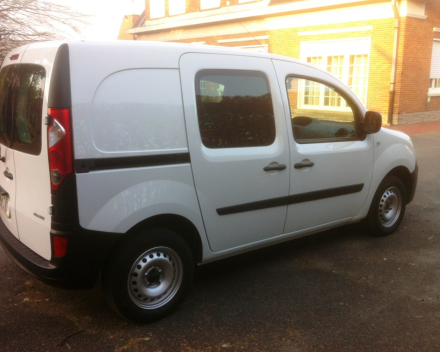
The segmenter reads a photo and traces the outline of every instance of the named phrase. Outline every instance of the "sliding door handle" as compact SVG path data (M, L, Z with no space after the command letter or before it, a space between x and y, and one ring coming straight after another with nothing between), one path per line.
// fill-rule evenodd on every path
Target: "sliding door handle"
M271 165L264 167L264 171L268 171L266 172L273 171L279 171L284 170L288 167L285 166L287 165L281 164L277 165Z
M12 173L9 172L5 170L4 173L5 177L9 178L7 179L13 180L13 176Z
M294 168L297 169L308 168L314 166L314 163L309 161L307 162L303 162L294 164Z

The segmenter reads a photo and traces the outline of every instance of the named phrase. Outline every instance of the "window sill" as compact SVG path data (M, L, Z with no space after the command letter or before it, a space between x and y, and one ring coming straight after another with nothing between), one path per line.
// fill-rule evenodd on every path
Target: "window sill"
M440 88L430 88L428 92L428 97L433 97L440 96Z

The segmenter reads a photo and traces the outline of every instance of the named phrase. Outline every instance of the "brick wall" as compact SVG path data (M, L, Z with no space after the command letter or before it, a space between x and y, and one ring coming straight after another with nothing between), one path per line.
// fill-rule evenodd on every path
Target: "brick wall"
M316 26L294 28L219 36L202 37L180 40L175 42L204 42L209 45L218 45L231 47L264 44L268 45L270 53L296 58L300 58L300 45L302 41L314 41L344 39L367 37L371 37L371 48L369 58L369 66L368 89L366 105L368 109L381 112L384 118L383 123L387 122L394 40L394 18L376 20L351 22ZM440 27L440 0L430 0L426 2L426 20L410 17L402 17L400 25L398 64L396 74L396 88L393 123L399 124L440 118L440 97L433 97L428 101L429 76L431 61L433 38L440 38L440 33L433 31L433 27ZM342 29L362 26L371 26L372 30L357 31L315 35L299 36L297 32L303 32L333 29ZM264 39L222 43L217 40L264 36L269 34L269 39ZM187 13L200 11L200 0L187 0ZM146 18L148 18L149 4L150 0L146 0ZM229 0L229 5L237 4L239 0ZM226 6L228 0L221 0L221 5ZM199 33L203 33L202 25ZM148 39L147 35L140 39Z
M386 19L380 20L357 22L351 22L330 25L305 27L237 34L224 36L206 37L201 37L174 41L187 43L196 42L204 42L208 45L216 45L232 47L237 46L243 46L261 44L268 44L270 53L296 58L300 58L300 45L301 41L308 41L342 39L365 37L371 37L371 44L367 102L366 104L368 109L381 112L384 117L384 124L388 113L390 79L391 75L391 64L393 52L394 24L394 19ZM372 30L303 36L299 36L298 32L319 30L326 29L336 29L357 27L361 26L372 26ZM264 39L245 41L224 43L220 43L216 40L263 36L268 34L270 39Z
M393 19L342 23L330 25L305 27L269 31L270 39L269 52L296 58L300 58L300 45L302 41L314 41L343 39L365 37L371 37L371 47L369 61L369 72L367 102L366 103L368 109L381 112L384 118L385 124L388 110L390 79L391 77L391 69L393 50L393 33L394 23ZM372 30L313 35L299 36L297 32L325 30L328 29L339 29L357 27L362 27L365 26L372 26Z
M440 1L431 0L426 2L425 14L428 16L426 20L408 17L402 19L401 28L401 33L399 47L399 61L397 73L398 77L398 83L396 91L396 98L393 122L399 124L404 124L436 120L440 120L440 97L432 97L428 100L428 96L432 51L433 41L434 37L440 39L440 33L434 32L433 27L440 27Z
M130 29L138 18L140 16L136 15L125 15L123 18L118 35L117 39L120 40L133 40L133 34L128 34L124 31L127 29Z
M203 11L200 6L201 0L185 0L186 3L185 8L185 12L186 14L190 13ZM238 5L238 0L220 0L220 7L225 7L234 5ZM150 20L150 0L145 0L145 18L147 21ZM165 17L174 17L169 15L169 0L165 0ZM205 11L209 11L211 9L209 9Z
M268 35L268 31L258 31L260 32L244 33L230 35L226 35L206 37L200 37L188 39L172 41L173 42L187 43L200 42L205 42L206 45L213 45L229 47L235 47L252 45L265 44L269 44L269 39L264 39L252 40L235 42L223 43L218 43L218 40L229 39L234 39L258 37ZM203 29L199 30L202 34Z

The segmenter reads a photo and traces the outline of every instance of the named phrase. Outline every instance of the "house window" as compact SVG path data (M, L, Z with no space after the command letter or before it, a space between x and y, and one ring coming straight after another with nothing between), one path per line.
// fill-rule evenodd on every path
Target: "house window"
M160 18L165 17L165 0L150 0L150 19Z
M352 140L357 138L355 113L348 104L348 101L331 87L317 81L289 76L286 80L286 86L288 95L291 118L291 124L293 136L298 143L319 143L325 141L341 141Z
M433 46L432 57L431 61L430 82L428 95L431 96L440 96L440 41L434 41Z
M185 6L186 4L186 0L169 0L169 14L170 16L182 14L186 12Z
M203 10L215 8L219 8L220 6L220 0L201 0L200 7L201 5L201 10Z
M351 90L356 94L363 104L366 104L367 98L368 75L369 59L370 42L369 38L359 38L359 39L305 42L301 42L301 57L310 63L330 72L350 87ZM319 94L323 95L319 101L326 106L330 106L346 108L347 104L333 91L321 87ZM313 88L315 92L312 94L317 94L315 88ZM315 85L311 81L310 85Z
M353 92L359 97L364 104L366 104L367 83L368 79L368 55L364 54L365 55L349 55L349 61L348 85Z

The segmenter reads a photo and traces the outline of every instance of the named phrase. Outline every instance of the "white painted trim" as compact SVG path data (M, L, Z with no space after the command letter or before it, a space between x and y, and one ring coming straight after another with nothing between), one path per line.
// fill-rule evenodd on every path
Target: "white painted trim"
M403 0L400 4L400 12L402 17L410 17L420 19L425 19L428 17L425 15L425 11L426 5L425 7L426 0L425 1L415 0Z
M433 28L434 32L440 32L440 28L436 27Z
M380 3L372 3L368 0L314 0L295 2L283 5L271 6L267 6L269 0L265 0L261 2L252 3L248 5L237 5L225 7L216 10L196 12L173 17L171 22L168 18L148 21L144 27L140 27L127 30L130 34L154 32L177 28L181 29L186 27L198 25L218 25L226 21L249 20L253 22L264 22L271 21L271 29L297 27L333 23L341 23L389 18L395 18L391 7L388 2ZM295 16L295 20L315 17L320 19L319 21L307 22L290 22L287 27L285 23L278 25L274 23L287 17L291 18ZM356 3L359 6L344 6L344 5ZM254 6L250 10L248 6ZM298 11L302 12L293 14Z
M218 43L229 43L236 42L249 41L260 40L269 39L269 36L267 35L263 36L251 37L239 38L227 39L217 40Z
M433 40L438 42L439 40L440 42L440 39L434 38Z
M300 59L305 60L309 56L323 56L347 54L368 54L370 57L371 45L371 37L359 37L355 38L335 39L328 40L308 41L300 42Z
M176 29L166 28L160 31L149 28L145 30L146 26L138 31L140 40L167 41L188 40L204 37L213 37L216 39L222 35L234 35L249 36L249 33L258 32L264 32L282 29L298 28L308 26L326 25L335 24L348 19L353 22L360 21L395 18L389 3L374 3L348 8L329 9L324 11L318 11L311 13L304 13L245 20L226 22L211 22L199 27L176 26ZM130 30L129 33L134 33L134 30Z
M200 10L205 11L203 10L208 10L213 9L220 8L221 5L221 1L219 0L200 0Z
M363 31L368 31L373 29L373 26L364 26L360 27L342 28L336 29L318 30L314 31L298 32L298 36L307 36L314 35L327 34L342 33L346 32Z
M424 15L410 14L408 12L407 17L419 19L423 19L423 20L427 19L428 16Z
M428 97L440 96L440 88L429 88L428 95Z
M371 37L360 37L356 38L351 38L330 40L312 41L304 41L300 43L300 59L305 61L307 57L314 56L322 56L321 68L326 71L326 62L325 57L335 55L339 56L360 55L368 55L367 70L366 75L365 96L358 98L365 99L364 104L366 105L368 98L368 90L371 49ZM348 84L349 70L349 61L347 60L343 67L343 71L341 79L345 84Z
M192 42L189 44L198 45L204 45L207 43L204 41L200 41L198 42Z
M243 46L233 47L235 48L239 48L244 50L261 52L268 53L268 44L264 44L260 45L253 45Z
M260 47L263 48L268 48L268 44L262 44L258 45L252 45L242 46L232 47L235 48L256 48Z

